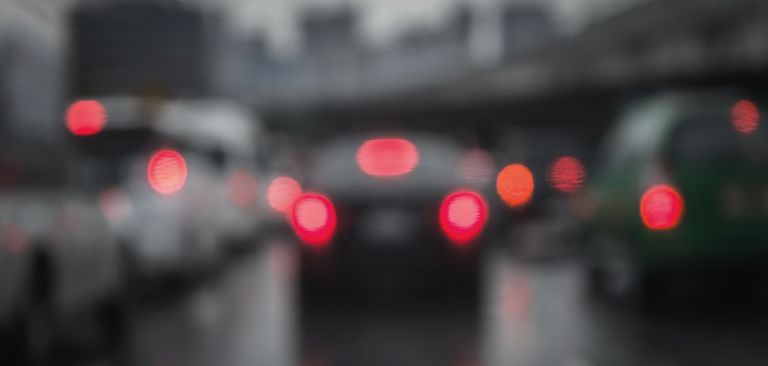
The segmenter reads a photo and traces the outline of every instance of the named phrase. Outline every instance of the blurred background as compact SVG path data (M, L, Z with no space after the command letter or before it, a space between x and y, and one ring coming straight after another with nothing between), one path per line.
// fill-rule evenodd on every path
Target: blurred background
M337 365L763 365L768 358L768 154L768 129L763 121L768 99L768 2L751 0L0 0L0 350L7 365L138 365L142 366Z

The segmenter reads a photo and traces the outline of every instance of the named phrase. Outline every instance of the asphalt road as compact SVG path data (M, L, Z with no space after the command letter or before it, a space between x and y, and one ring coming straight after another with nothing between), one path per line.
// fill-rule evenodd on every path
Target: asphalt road
M550 365L554 366L627 365L764 365L768 359L768 302L761 296L748 296L737 291L714 291L704 284L651 310L637 309L620 304L593 300L584 289L579 260L565 257L543 261L525 261L503 251L490 254L487 261L483 295L475 307L469 302L459 304L422 300L409 304L407 300L373 302L362 306L344 302L315 304L311 301L298 301L294 284L295 254L288 239L274 239L265 244L258 250L240 259L217 277L187 290L168 294L161 300L143 301L134 312L129 338L120 361L92 361L86 365L197 366L308 365Z

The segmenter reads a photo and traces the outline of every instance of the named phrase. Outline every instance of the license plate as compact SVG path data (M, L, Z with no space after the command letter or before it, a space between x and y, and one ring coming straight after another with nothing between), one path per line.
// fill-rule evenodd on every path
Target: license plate
M417 219L414 214L406 210L400 209L377 209L365 215L360 228L360 237L367 242L377 246L400 246L404 245L415 236L417 229Z

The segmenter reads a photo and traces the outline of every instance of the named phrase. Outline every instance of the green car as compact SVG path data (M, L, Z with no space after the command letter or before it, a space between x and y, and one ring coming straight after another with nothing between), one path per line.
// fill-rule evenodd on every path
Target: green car
M590 282L592 288L604 294L642 296L658 293L679 278L697 278L691 275L739 273L768 267L768 126L762 125L761 110L754 102L734 91L671 93L654 96L631 105L622 115L608 137L588 189L595 209L588 223L590 235L588 250Z

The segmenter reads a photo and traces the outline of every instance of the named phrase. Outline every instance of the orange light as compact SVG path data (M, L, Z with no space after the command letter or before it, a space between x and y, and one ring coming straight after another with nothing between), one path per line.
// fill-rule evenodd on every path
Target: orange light
M285 214L289 213L294 201L302 194L302 189L299 183L291 177L283 176L274 178L267 190L267 199L271 208L277 212Z
M533 194L534 188L534 181L533 176L529 169L524 165L520 164L511 164L503 168L497 177L496 186L497 192L501 199L510 207L519 207L529 202Z
M669 185L659 185L649 188L643 195L640 202L640 213L642 221L647 228L653 230L665 230L675 228L679 223L682 217L684 209L684 202L680 193L673 187Z
M334 206L329 198L320 194L314 193L305 193L296 200L291 211L291 223L294 231L301 240L310 246L319 247L324 246L330 242L335 231L336 225L336 214Z
M731 121L735 130L743 134L749 134L757 129L759 122L759 111L757 106L752 101L746 100L740 100L734 104L731 109Z
M459 174L466 183L473 185L483 185L490 182L496 169L494 160L491 154L487 151L483 149L478 148L468 151L462 158L459 165Z
M186 183L188 176L187 165L183 156L179 153L170 149L164 149L156 152L151 157L148 165L147 174L149 185L158 193L164 195L171 195L181 190Z
M570 156L565 156L557 159L550 165L548 175L549 182L552 188L564 193L572 193L578 190L583 185L585 173L585 170L582 164L577 158Z
M439 220L441 228L444 234L453 242L460 245L465 245L469 243L482 233L488 217L488 211L486 202L478 193L471 191L457 191L448 195L442 202L439 213Z
M103 129L107 119L107 114L105 108L99 101L93 100L81 100L71 104L67 110L65 122L68 130L73 134L77 136L85 136L97 134Z
M406 139L396 138L381 138L368 140L358 148L356 157L357 163L362 171L368 175L376 177L394 177L407 174L414 170L418 163L419 159L419 154L415 145L410 141Z
M235 170L229 177L227 183L229 198L234 204L245 207L252 204L256 201L258 190L258 183L255 177L245 170Z

